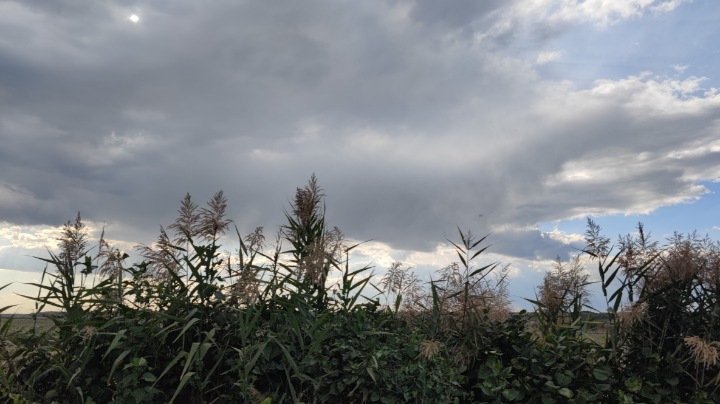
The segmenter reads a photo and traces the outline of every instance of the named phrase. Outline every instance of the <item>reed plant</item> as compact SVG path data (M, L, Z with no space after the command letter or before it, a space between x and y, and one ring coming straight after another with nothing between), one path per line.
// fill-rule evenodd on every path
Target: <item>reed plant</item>
M624 238L616 255L596 224L590 220L585 253L596 261L609 316L606 342L600 346L583 335L590 323L578 314L587 306L584 274L573 272L581 282L556 282L555 307L535 298L536 311L512 313L507 289L509 267L498 262L477 264L488 247L486 239L458 229L458 241L449 241L456 249L459 260L438 271L425 286L407 265L396 261L376 285L372 268L351 266L351 253L359 246L346 240L339 229L326 225L323 192L314 175L306 186L298 189L285 214L287 220L269 249L262 227L243 236L235 227L238 247L232 254L220 246L232 223L224 216L227 202L221 191L202 209L186 194L176 219L153 244L137 246L143 262L127 265L128 256L101 238L96 255L91 257L87 232L80 216L65 225L60 252L51 252L36 296L28 296L35 304L35 316L48 307L59 311L50 330L31 328L10 332L13 319L0 319L0 403L539 403L701 403L718 401L718 247L706 240L676 236L665 249L644 239ZM533 329L530 322L540 322L541 328Z

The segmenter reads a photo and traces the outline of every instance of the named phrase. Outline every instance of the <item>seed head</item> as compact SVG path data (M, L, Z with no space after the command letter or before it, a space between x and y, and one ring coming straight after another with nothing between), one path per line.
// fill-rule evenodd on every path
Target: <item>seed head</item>
M720 356L716 347L716 346L720 346L720 342L714 341L710 343L706 343L703 339L695 336L684 338L685 344L689 346L692 351L691 355L697 364L704 363L707 368L716 364Z
M428 359L432 359L436 355L437 355L439 351L440 341L430 341L426 340L421 343L420 352L424 356Z

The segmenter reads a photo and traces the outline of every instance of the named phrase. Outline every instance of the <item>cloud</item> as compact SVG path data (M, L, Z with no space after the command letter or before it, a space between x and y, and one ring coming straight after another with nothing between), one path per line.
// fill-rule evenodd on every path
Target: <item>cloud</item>
M667 1L657 0L519 0L508 3L507 7L496 11L492 14L494 22L486 28L476 33L476 39L480 42L527 33L531 37L552 37L568 31L571 27L581 24L593 24L604 29L619 22L635 18L640 18L649 12L656 15L673 11L682 4L693 0L671 0Z
M662 2L656 5L651 8L653 12L660 13L666 13L672 11L684 3L689 3L693 0L671 0L669 1Z
M545 64L552 61L559 59L564 53L564 51L554 51L552 52L543 52L539 54L537 58L535 63L539 65Z
M59 244L58 239L62 237L63 226L49 226L45 225L37 226L28 226L16 225L6 222L0 222L0 250L6 249L21 250L44 250L48 249L52 250L57 249ZM84 220L88 236L87 240L91 247L95 247L94 243L99 239L105 225ZM105 238L105 240L112 246L119 249L130 252L133 248L135 244L130 242Z
M683 65L685 66L679 65L672 65L674 66L670 66L678 73L682 73L690 66L688 65Z
M47 247L51 249L57 248L58 241L57 240L62 234L62 227L36 226L17 226L6 222L0 224L0 238L6 243L10 243L0 247L1 250L10 247L19 247L25 249L41 249Z
M585 244L585 239L584 235L575 233L570 234L560 231L556 228L550 232L543 232L542 235L548 237L553 240L558 241L564 245L577 244Z
M105 234L114 239L148 243L154 240L158 225L171 223L181 198L189 191L200 204L223 188L230 201L228 213L243 233L257 226L271 227L283 222L282 206L314 171L327 191L328 223L341 227L354 240L374 239L395 251L432 253L458 225L490 236L495 254L522 259L547 259L568 252L575 235L542 235L535 224L593 214L648 212L660 206L691 201L707 191L697 182L718 177L720 97L699 78L672 80L640 75L596 81L590 88L578 89L568 82L543 80L530 62L497 50L521 29L511 24L503 31L493 31L502 17L514 15L545 22L600 23L638 17L657 1L587 2L489 2L455 1L440 11L433 2L284 3L276 8L262 3L216 2L199 6L192 2L152 3L140 12L119 3L97 3L85 8L62 2L63 13L45 3L34 8L24 3L0 2L0 173L0 219L14 226L58 226L80 210L89 222L117 224ZM139 12L141 23L131 24L126 16Z
M514 12L525 17L533 16L546 19L553 23L567 22L608 24L612 24L622 20L641 16L645 11L650 10L657 12L670 12L688 0L674 0L668 1L646 0L545 0L538 1L533 0L528 0L517 3Z

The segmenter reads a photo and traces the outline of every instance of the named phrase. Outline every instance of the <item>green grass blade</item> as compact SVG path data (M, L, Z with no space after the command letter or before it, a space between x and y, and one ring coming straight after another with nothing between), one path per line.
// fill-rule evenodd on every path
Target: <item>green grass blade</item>
M201 320L197 318L193 318L188 322L180 333L173 342L174 343L175 342L184 335L185 332L194 324L199 321Z
M153 384L153 388L155 386L164 375L168 373L168 372L180 359L181 358L187 354L186 352L182 351L181 350L175 357L165 368L161 374Z
M470 278L479 273L492 266L497 264L498 263L494 263L487 265L472 272L469 276L469 278Z
M169 402L169 404L172 404L181 390L188 381L195 373L196 372L190 372L186 374L185 374L183 378L181 380L173 396Z
M181 379L183 378L185 374L192 364L192 361L200 346L200 342L196 342L191 345L191 348L186 359L186 363L184 368L181 374Z
M480 254L487 250L488 248L492 246L493 245L491 245L483 248L476 252L470 259L471 260L478 256Z
M122 361L131 351L132 350L124 350L118 357L114 362L110 372L108 376L108 383L109 385L111 379L114 372L117 367Z
M118 332L108 348L108 349L105 354L101 360L104 360L111 351L117 346L120 341L120 340L127 331L127 329L123 329Z

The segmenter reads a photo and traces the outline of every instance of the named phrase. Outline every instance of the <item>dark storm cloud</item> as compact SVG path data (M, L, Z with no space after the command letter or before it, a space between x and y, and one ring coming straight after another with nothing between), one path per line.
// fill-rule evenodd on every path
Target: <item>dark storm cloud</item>
M601 84L593 91L577 91L565 84L541 82L530 63L495 54L498 37L485 36L512 3L463 1L439 2L186 2L173 0L161 2L33 3L0 2L0 222L60 225L80 209L89 220L126 223L125 232L151 239L159 224L171 221L180 199L188 191L201 203L222 187L230 199L230 215L243 230L262 225L270 227L282 221L281 208L314 171L328 193L328 219L356 239L374 238L398 248L430 250L459 224L481 233L495 231L498 248L511 256L551 258L565 246L531 229L536 223L591 213L644 209L699 194L692 181L711 176L715 154L670 161L666 154L718 136L712 122L720 116L713 94L691 101L694 91L678 97L671 84L644 78ZM638 166L634 174L613 170L603 179L577 181L570 171L625 164L623 158ZM645 151L655 156L636 163L631 158ZM688 171L703 166L703 174L687 180ZM127 19L132 13L141 17L137 25ZM670 110L660 110L655 104L661 100ZM501 33L504 41L513 36L506 30Z

